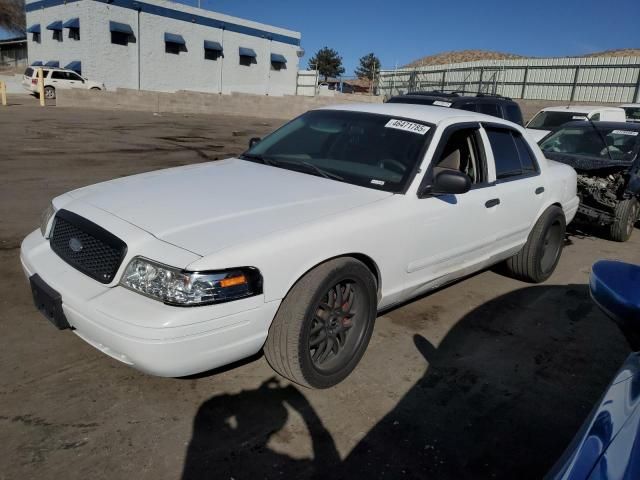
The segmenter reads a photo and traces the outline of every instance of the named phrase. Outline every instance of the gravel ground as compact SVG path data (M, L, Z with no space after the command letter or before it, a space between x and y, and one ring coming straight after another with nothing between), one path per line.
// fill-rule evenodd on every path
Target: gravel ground
M38 107L35 98L12 96L12 106L0 110L0 474L0 479L29 478L99 479L104 478L304 478L323 475L338 478L540 478L557 459L630 350L619 332L590 302L587 286L590 265L599 258L614 258L640 263L640 232L636 231L630 242L621 245L588 234L570 234L557 271L547 283L531 287L488 270L379 316L369 349L358 368L346 381L331 390L313 391L292 385L272 372L262 355L217 371L182 379L155 378L138 372L98 352L71 333L56 331L34 308L19 263L20 240L38 225L39 215L51 197L75 187L148 170L225 158L243 150L250 137L263 135L283 122L235 117L112 112Z

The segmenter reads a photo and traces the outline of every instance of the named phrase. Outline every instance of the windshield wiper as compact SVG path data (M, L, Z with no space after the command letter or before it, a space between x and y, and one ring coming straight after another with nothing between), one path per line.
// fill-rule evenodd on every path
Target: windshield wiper
M289 162L292 164L299 165L303 165L310 170L312 170L321 176L325 178L341 181L344 181L344 178L336 174L332 173L317 166L309 162L303 161L298 161L296 162Z
M317 174L325 178L341 181L344 181L344 178L338 175L325 170L309 162L303 161L291 161L276 159L262 155L250 153L244 153L239 157L251 160L257 160L267 165L285 168L288 166L303 166Z
M281 163L269 157L267 157L262 155L250 153L244 153L240 155L240 158L251 160L256 160L266 165L273 166L279 166Z

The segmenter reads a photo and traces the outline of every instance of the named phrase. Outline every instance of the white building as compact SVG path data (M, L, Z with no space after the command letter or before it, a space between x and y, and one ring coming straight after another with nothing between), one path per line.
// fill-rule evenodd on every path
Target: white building
M105 83L107 89L124 88L164 91L188 90L221 93L239 92L272 95L295 94L300 46L300 33L163 0L26 0L29 63L57 65L81 71L82 75Z

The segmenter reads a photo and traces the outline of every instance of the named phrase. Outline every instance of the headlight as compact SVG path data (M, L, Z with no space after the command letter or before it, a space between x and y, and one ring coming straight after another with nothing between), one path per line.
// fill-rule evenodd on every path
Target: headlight
M171 267L140 257L135 257L129 263L120 282L122 286L170 305L183 306L195 306L223 302L248 297L262 293L262 277L257 269L249 267L207 272L190 272Z
M50 220L54 216L56 212L54 207L51 201L48 206L42 213L40 219L40 230L44 238L49 238L48 232L48 228Z

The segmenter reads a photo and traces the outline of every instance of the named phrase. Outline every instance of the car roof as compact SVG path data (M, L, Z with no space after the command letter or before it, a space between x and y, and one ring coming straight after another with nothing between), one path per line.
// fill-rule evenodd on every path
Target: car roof
M456 95L450 94L428 93L430 92L423 93L415 92L402 95L398 95L391 98L407 98L419 100L422 99L429 99L446 101L452 103L466 102L465 103L474 102L491 103L489 102L515 104L516 102L510 98L506 97L487 95L482 95L482 94L474 96L470 95Z
M623 130L640 131L640 123L623 122L605 121L601 121L589 122L582 120L577 121L572 121L564 124L559 128L572 127L585 127L593 123L594 126L605 128L617 128Z
M353 103L355 104L331 105L319 108L319 110L336 110L378 114L406 118L428 123L437 124L450 119L457 119L469 121L479 121L503 124L511 127L516 126L520 131L522 127L514 123L501 118L463 110L426 105L422 105L399 103Z
M617 111L621 110L620 107L597 106L595 105L566 105L568 106L563 106L547 107L542 109L541 112L559 112L582 113L590 113L594 111Z

